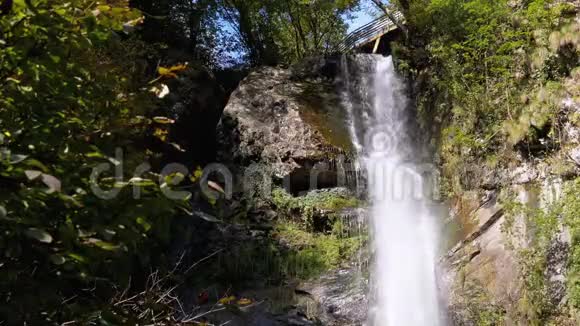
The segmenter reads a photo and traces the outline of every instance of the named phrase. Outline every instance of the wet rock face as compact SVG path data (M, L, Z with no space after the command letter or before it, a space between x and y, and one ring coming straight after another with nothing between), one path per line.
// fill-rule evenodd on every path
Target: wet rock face
M356 326L365 324L368 309L367 284L358 268L352 266L352 268L339 270L330 272L315 280L302 284L299 288L301 292L308 296L315 304L314 310L324 325L335 326Z
M459 241L441 261L445 271L444 286L448 292L448 308L453 325L478 325L483 315L497 323L520 324L521 297L527 290L522 269L522 250L532 250L537 227L525 211L507 214L504 202L497 199L500 190L488 192L480 197L465 193L463 201L457 201L454 206L461 203L470 209L464 210L454 207L452 218L459 223L463 231ZM563 223L555 232L547 248L545 266L543 274L546 300L555 310L565 304L566 294L566 271L570 248L570 234ZM548 211L548 205L557 201L561 192L561 183L557 180L544 180L540 184L530 182L537 181L536 177L528 183L520 184L522 175L545 175L540 171L532 171L528 168L523 167L517 170L511 184L503 187L503 190L511 189L516 196L512 200L530 208Z
M520 286L516 253L510 249L509 243L501 228L506 222L503 209L497 199L497 193L492 192L480 198L470 196L473 203L469 203L470 209L460 213L468 216L455 216L454 218L463 220L464 232L460 242L449 251L447 255L442 261L446 273L444 279L448 294L448 300L450 319L453 325L477 325L480 313L488 313L492 314L498 311L502 311L513 304L512 298L519 296Z
M298 79L290 69L263 67L251 73L231 96L223 114L218 130L218 140L219 144L218 160L248 167L251 163L260 163L268 165L276 177L283 178L293 171L325 160L332 156L343 153L348 142L338 138L348 139L344 120L340 119L342 111L338 95L329 79ZM327 116L337 120L335 126L329 126Z

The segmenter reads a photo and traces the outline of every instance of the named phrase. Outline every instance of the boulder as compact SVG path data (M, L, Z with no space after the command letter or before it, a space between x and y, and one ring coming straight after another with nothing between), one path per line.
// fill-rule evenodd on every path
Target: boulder
M267 165L272 171L274 177L283 178L302 168L311 169L320 162L327 161L333 157L346 153L351 147L340 99L330 78L316 78L310 79L306 76L297 75L290 69L262 67L249 74L232 94L223 114L218 130L219 153L218 160L244 167L256 163Z

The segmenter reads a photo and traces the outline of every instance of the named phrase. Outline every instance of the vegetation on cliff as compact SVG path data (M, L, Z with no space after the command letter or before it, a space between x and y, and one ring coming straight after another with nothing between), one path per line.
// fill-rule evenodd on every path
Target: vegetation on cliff
M545 0L511 2L507 1L450 1L432 1L427 4L412 1L407 14L407 19L414 35L410 43L399 48L397 54L400 59L400 68L416 78L419 85L416 101L420 110L438 138L444 170L451 176L456 170L466 171L470 163L483 162L494 169L514 160L513 149L523 149L526 155L542 151L549 151L559 145L563 117L562 102L568 98L577 99L579 95L577 86L579 43L578 22L574 20L577 10L571 3ZM456 182L450 185L449 191L462 189Z
M575 1L528 0L520 1L479 1L434 0L430 1L396 1L395 6L405 14L409 35L395 45L394 52L400 71L414 81L412 88L422 124L426 130L431 130L430 138L443 170L443 192L449 199L472 190L502 190L509 192L511 171L518 166L543 162L549 177L577 179L577 165L568 152L576 145L573 134L578 127L578 105L580 97L580 25L577 19L580 9ZM556 316L578 311L576 278L578 245L576 231L579 218L575 206L575 181L570 181L561 200L544 207L527 207L511 197L502 201L507 218L504 232L515 241L523 236L528 242L524 249L518 249L518 258L524 283L521 298L517 298L517 307L507 319L534 325L565 323ZM565 256L565 246L554 248L558 231L566 226L572 234L568 266L566 308L554 306L548 293L549 279L547 270L554 252ZM497 324L514 310L509 307L506 313L493 309L493 318L482 318L489 310L482 309L480 324ZM524 216L528 229L517 231L519 226L510 224L514 216Z

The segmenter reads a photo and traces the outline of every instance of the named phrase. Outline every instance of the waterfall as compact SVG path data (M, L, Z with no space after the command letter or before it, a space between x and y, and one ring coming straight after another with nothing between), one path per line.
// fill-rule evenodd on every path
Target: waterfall
M417 145L417 129L413 123L413 115L409 113L404 85L396 74L391 57L368 55L342 57L343 102L349 119L353 146L357 150L360 172L367 181L362 183L371 206L369 220L373 257L370 284L370 305L367 324L374 326L436 326L444 324L440 311L436 277L437 225L431 204L436 173L431 164L422 164L423 156Z

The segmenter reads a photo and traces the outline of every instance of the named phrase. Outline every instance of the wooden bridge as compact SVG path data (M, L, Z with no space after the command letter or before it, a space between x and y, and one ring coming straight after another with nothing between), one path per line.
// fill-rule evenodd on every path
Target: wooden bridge
M398 29L398 26L386 15L384 15L353 31L342 41L338 47L338 51L342 53L359 49L374 43L372 50L372 53L377 53L382 37ZM392 16L400 23L403 23L405 19L401 12L394 12Z

